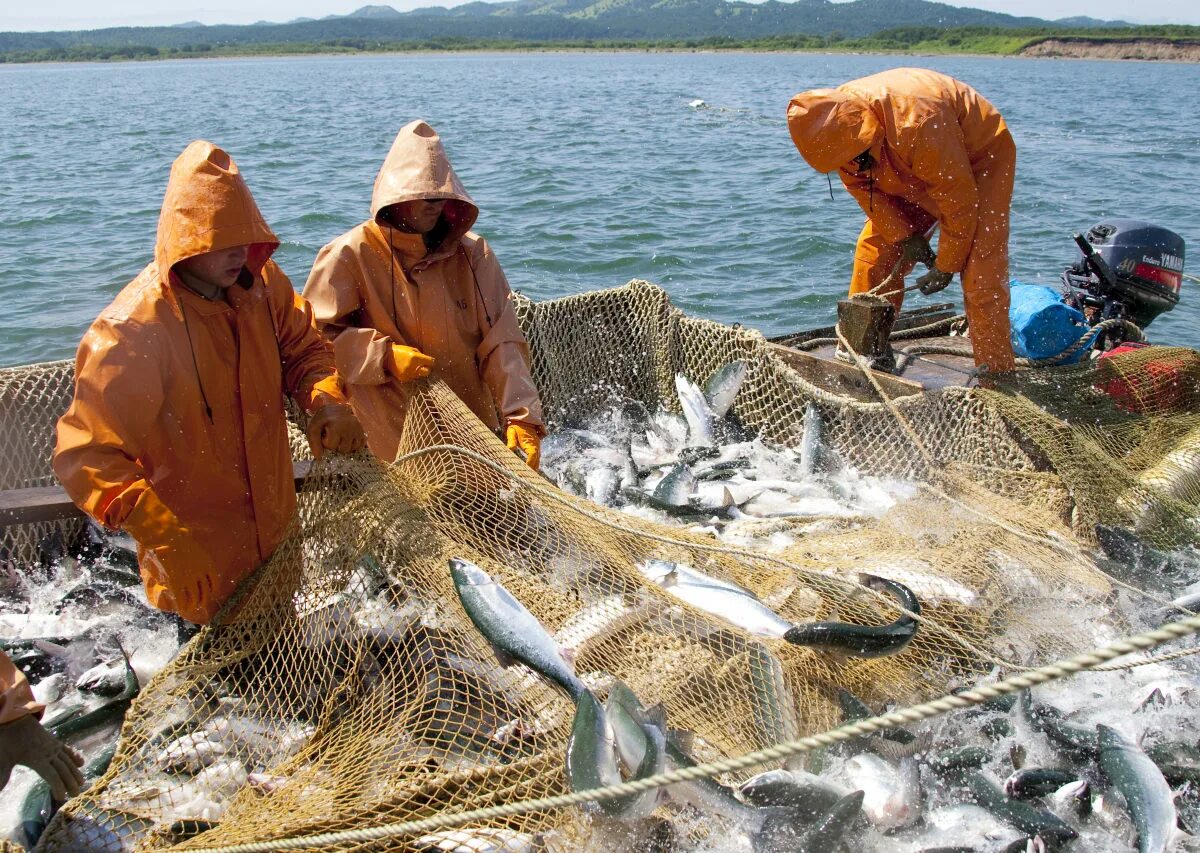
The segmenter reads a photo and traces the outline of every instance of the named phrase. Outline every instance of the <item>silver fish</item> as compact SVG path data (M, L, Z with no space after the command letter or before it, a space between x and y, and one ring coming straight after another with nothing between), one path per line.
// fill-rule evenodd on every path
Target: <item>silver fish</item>
M638 570L645 578L680 600L727 623L754 635L778 639L783 638L794 626L767 607L749 590L736 584L703 574L687 566L662 560L653 559L638 564Z
M902 759L898 767L879 757L868 753L863 753L848 760L845 765L846 775L851 787L864 792L863 811L874 826L881 830L895 829L911 825L922 815L923 801L917 765L912 758Z
M795 701L785 679L780 660L761 643L749 643L748 649L754 728L762 745L769 746L794 740L801 736Z
M217 761L228 753L228 748L212 733L206 730L199 730L172 741L156 755L155 762L163 770L169 772L183 772L195 774Z
M681 374L676 374L675 383L681 407L688 426L688 440L691 445L710 446L715 445L715 427L716 417L700 389Z
M613 594L585 608L566 620L553 637L564 657L572 663L587 644L602 640L646 618L652 612L649 601L642 600L630 606L622 595Z
M1099 763L1111 782L1124 796L1138 834L1138 853L1161 853L1167 849L1174 835L1177 817L1171 789L1158 768L1142 750L1111 728L1100 724L1097 728L1100 754Z
M725 417L733 403L747 374L748 364L743 360L737 360L725 364L714 373L705 384L704 395L713 413L719 418Z
M487 828L472 828L443 831L422 836L412 842L413 849L422 853L537 853L544 850L545 846L539 837L509 829Z
M613 468L606 465L601 465L588 472L585 478L585 495L591 502L610 507L614 505L620 486L621 481L618 472Z
M680 462L676 464L656 486L653 492L653 498L661 503L673 506L687 506L691 495L696 490L697 480L685 463Z
M822 425L819 413L815 405L811 402L806 404L803 422L803 429L799 453L799 461L801 472L804 476L810 477L815 473L817 465L817 459L820 449Z
M485 571L467 560L451 558L449 564L456 590L470 619L493 647L502 666L516 660L528 666L562 688L576 703L586 689L562 656L554 640L533 614Z

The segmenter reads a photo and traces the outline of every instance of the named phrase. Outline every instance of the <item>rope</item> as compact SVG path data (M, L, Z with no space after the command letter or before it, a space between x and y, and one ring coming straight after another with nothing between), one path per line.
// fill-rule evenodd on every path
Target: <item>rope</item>
M893 727L914 723L1074 675L1126 654L1147 649L1200 632L1200 616L1193 616L1067 659L1015 675L991 685L982 685L964 693L947 695L931 701L852 723L832 730L738 756L670 771L646 778L595 789L523 801L365 829L339 831L303 837L193 849L197 853L269 853L275 851L377 841L382 839L415 835L532 812L543 812L665 787L672 784L713 777L769 763Z
M1124 664L1111 664L1094 667L1089 671L1117 671L1128 670L1143 666L1179 659L1200 653L1200 647L1196 647L1163 654Z
M1016 359L1017 365L1027 367L1050 366L1058 364L1067 360L1093 341L1103 332L1115 328L1123 328L1128 332L1133 334L1135 342L1145 342L1146 338L1142 329L1130 321L1122 318L1110 318L1090 328L1073 344L1065 350L1057 355L1042 359L1030 359L1022 358Z

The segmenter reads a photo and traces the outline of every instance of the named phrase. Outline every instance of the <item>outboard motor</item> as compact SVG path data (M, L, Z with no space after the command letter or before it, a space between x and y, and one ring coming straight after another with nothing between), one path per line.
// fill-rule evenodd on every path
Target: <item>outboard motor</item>
M1167 229L1138 220L1114 219L1094 226L1083 235L1072 235L1082 256L1063 273L1066 302L1081 310L1092 326L1109 319L1125 319L1144 329L1160 314L1172 310L1179 301L1183 274L1184 242L1180 236ZM1096 342L1097 348L1107 349L1127 338L1120 328Z

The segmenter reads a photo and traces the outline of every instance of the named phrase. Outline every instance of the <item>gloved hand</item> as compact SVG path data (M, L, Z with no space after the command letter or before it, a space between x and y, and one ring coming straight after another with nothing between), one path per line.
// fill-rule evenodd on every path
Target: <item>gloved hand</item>
M349 404L327 404L316 410L311 416L306 432L306 436L315 459L319 460L326 449L339 453L353 453L361 450L366 441L365 432Z
M33 715L26 715L0 726L0 790L6 785L14 766L21 765L29 767L39 774L49 786L53 800L63 802L81 791L84 780L81 770L83 759L79 753L50 734Z
M944 289L951 283L954 273L941 271L935 267L931 269L923 275L917 278L916 282L922 294L927 295L931 295Z
M150 488L145 488L122 526L139 544L146 593L151 604L160 609L175 612L185 619L197 624L206 624L226 600L217 595L212 577L218 567L204 546Z
M434 359L415 348L404 345L392 345L390 357L386 363L386 368L394 377L403 382L410 381L428 376L435 363Z
M541 438L536 428L519 421L511 421L506 428L506 442L508 448L522 451L526 462L533 471L539 471Z
M914 234L900 242L905 262L922 262L932 268L935 259L935 255L926 238L923 234Z

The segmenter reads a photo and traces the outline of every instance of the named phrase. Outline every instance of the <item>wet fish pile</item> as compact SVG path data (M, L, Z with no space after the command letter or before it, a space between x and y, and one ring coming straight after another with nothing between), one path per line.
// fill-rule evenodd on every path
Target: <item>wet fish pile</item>
M22 573L12 570L0 580L0 646L28 678L36 698L47 706L41 721L52 733L79 749L85 757L85 778L90 782L106 771L124 715L143 683L166 664L180 646L178 623L146 604L132 544L90 529L82 554L68 557L60 548L46 555L45 564ZM0 801L0 838L9 838L31 849L60 803L52 803L48 786L28 768L17 767Z
M801 446L793 449L770 446L752 436L730 412L747 371L746 362L734 361L719 369L702 389L680 374L674 380L683 414L660 410L652 413L635 401L616 406L580 425L557 430L546 438L542 450L542 472L563 490L599 504L657 521L706 531L731 544L752 544L780 550L794 543L798 535L879 516L914 493L913 484L864 475L844 463L822 435L825 429L819 410L810 404L805 411Z

